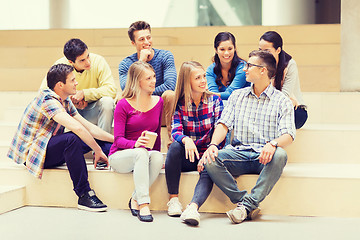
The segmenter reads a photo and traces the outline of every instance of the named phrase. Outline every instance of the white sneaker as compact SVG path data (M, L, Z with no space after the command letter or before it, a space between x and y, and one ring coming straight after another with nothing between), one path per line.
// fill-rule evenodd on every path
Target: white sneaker
M179 201L178 197L172 197L167 204L168 208L168 215L174 217L179 217L182 213L182 206L180 202Z
M247 217L247 212L245 206L241 204L237 204L239 205L234 209L227 212L226 213L229 218L230 219L232 223L236 224L240 223L246 219Z
M183 213L181 214L180 219L186 223L190 225L196 226L199 225L200 221L200 215L197 210L195 206L191 205L188 205Z

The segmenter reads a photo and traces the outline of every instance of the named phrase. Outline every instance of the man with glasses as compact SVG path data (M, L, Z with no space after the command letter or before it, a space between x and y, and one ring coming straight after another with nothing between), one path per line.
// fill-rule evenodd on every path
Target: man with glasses
M240 223L246 219L254 219L260 211L259 205L270 192L280 177L287 161L287 155L283 148L292 143L295 137L294 115L291 101L282 93L274 88L271 82L276 70L276 61L272 54L265 51L251 51L248 62L244 69L247 81L253 84L249 87L237 90L233 92L217 124L210 145L199 162L198 171L206 170L213 181L230 199L233 203L238 204L236 208L227 212L228 216L233 223ZM250 193L238 188L235 178L244 174L259 174L259 178ZM220 151L218 146L225 138L228 131L234 129L234 138L233 143Z

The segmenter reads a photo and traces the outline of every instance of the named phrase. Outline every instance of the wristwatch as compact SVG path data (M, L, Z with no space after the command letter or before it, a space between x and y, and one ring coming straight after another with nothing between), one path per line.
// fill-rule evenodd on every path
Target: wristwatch
M272 140L269 142L273 147L277 147L278 146L278 142L274 140Z

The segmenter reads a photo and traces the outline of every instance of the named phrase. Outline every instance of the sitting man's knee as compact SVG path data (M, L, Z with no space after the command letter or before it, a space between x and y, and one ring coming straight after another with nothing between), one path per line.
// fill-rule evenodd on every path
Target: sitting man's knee
M66 139L69 145L72 146L76 147L81 146L82 146L82 141L79 136L78 137L75 133L71 132L65 133L66 135Z
M204 163L205 170L206 170L209 175L210 173L210 175L218 170L218 163L219 159L217 159L214 161L210 160L212 161L211 163L207 162L206 163L205 165Z
M103 97L98 100L101 108L108 111L113 111L114 107L114 100L113 98L108 96L105 96Z
M287 159L287 155L286 151L282 148L281 147L277 147L277 148L273 156L273 159L271 159L277 163L275 164L281 165L279 166L284 167L286 165Z
M171 101L175 99L175 92L171 90L166 90L166 91L162 93L161 97L163 98L164 102L169 101Z

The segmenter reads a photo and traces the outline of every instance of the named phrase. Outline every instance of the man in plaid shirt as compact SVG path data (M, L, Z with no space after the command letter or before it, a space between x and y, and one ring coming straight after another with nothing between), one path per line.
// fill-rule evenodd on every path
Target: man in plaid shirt
M249 87L237 90L232 93L216 127L210 144L199 163L199 170L205 168L213 181L230 199L234 203L238 204L236 208L227 212L228 216L233 223L240 223L247 218L252 220L259 212L259 203L264 200L280 177L287 161L287 155L283 148L292 143L295 137L294 113L291 101L282 93L274 88L271 81L276 69L276 61L271 53L264 51L254 51L250 53L248 63L244 69L247 81L253 84ZM256 184L250 193L238 189L235 177L244 174L260 174ZM219 144L225 139L227 131L233 129L234 137L232 144L221 150L217 149Z
M20 164L24 163L27 169L36 177L41 178L43 173L43 168L52 168L66 163L68 169L74 186L74 191L79 196L78 204L78 208L91 211L104 211L108 208L97 197L94 191L90 189L88 178L87 166L83 154L91 150L94 150L95 166L99 160L107 164L107 157L104 152L108 152L113 141L113 136L96 126L86 120L78 113L69 96L76 93L77 82L74 75L72 66L63 64L58 64L51 67L47 75L47 83L49 88L44 90L40 90L39 95L29 104L24 113L17 130L13 139L7 156ZM64 133L65 126L71 132ZM100 139L95 141L94 137Z

